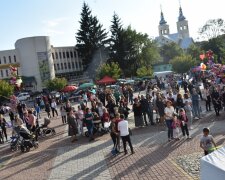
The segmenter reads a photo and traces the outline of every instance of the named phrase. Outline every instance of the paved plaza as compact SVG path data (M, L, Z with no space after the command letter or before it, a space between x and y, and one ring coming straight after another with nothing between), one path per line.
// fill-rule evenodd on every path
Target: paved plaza
M0 145L0 179L17 180L59 180L94 179L98 180L119 179L123 179L176 180L182 180L199 179L199 160L203 155L202 151L199 146L199 140L201 133L203 127L210 127L212 134L215 138L218 145L224 144L225 138L225 133L224 129L225 121L225 112L217 119L213 112L210 112L201 119L194 122L193 130L191 130L192 140L182 139L178 141L167 142L167 133L164 127L156 126L151 126L140 128L134 128L134 121L131 113L129 120L133 134L131 138L134 146L135 154L131 155L129 152L126 156L122 153L116 156L111 156L112 143L109 134L99 137L93 142L89 143L87 137L80 137L78 142L72 143L67 135L67 126L61 124L61 118L56 118L52 120L51 126L55 127L57 135L40 139L40 147L27 153L15 152L11 152L9 148L9 144Z

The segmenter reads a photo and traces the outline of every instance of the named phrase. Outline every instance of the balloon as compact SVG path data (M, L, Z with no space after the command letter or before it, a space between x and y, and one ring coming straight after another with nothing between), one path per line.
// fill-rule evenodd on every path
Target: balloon
M199 56L201 60L204 60L205 58L205 54L202 54Z

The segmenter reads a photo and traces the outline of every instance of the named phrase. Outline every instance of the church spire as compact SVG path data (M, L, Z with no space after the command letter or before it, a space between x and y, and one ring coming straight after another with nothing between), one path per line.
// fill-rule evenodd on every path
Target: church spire
M162 25L167 24L167 23L164 18L164 15L162 11L162 6L160 6L161 10L161 18L159 24Z
M184 15L183 14L182 8L180 3L179 14L178 21L182 21L186 19Z

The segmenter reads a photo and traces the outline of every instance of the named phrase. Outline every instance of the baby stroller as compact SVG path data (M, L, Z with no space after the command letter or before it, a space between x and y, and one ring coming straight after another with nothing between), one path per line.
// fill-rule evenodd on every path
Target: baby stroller
M29 130L22 126L21 126L19 130L19 134L22 138L20 146L21 150L21 152L29 152L30 150L30 148L35 147L33 148L38 148L38 146L39 146L37 141L35 141L35 135L30 133Z
M38 132L40 136L44 137L48 134L55 135L56 133L54 128L49 128L48 126L51 122L49 118L44 118L44 124L43 124L38 128Z
M20 131L19 127L16 127L15 126L14 131L16 134L11 137L9 138L11 138L10 147L11 151L15 151L18 150L21 144L21 138L19 134L19 129Z
M109 131L108 128L102 128L101 126L101 122L102 124L101 120L98 120L93 122L94 124L93 131L93 135L98 134L96 135L103 136L105 133L106 135ZM85 133L86 138L87 137L89 137L89 134L87 130Z

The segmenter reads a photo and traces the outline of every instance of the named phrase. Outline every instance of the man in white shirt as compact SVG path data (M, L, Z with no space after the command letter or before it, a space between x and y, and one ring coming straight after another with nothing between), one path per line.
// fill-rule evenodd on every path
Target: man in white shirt
M118 124L118 130L120 133L121 138L123 142L124 151L125 155L127 154L126 143L127 141L129 145L131 150L131 153L134 154L134 152L132 144L130 138L128 125L128 121L124 119L124 115L122 113L120 116L121 120Z
M57 104L55 100L56 99L52 99L51 106L53 116L54 118L54 114L55 112L58 117L57 107Z

